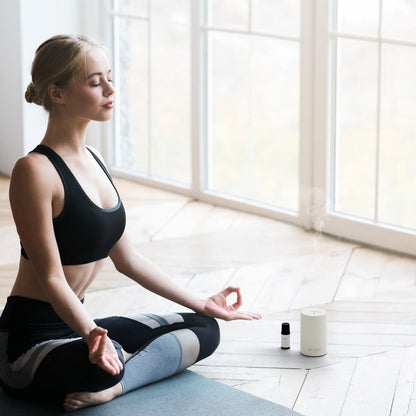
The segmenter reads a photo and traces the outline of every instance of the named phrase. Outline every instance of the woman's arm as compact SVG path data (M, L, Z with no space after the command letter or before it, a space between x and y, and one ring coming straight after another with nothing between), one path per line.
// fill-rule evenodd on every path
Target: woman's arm
M102 355L103 347L98 347L96 339L106 341L104 331L97 330L97 326L67 282L61 263L53 227L53 201L57 187L62 185L55 180L59 178L53 170L53 166L40 155L30 155L21 159L16 163L11 178L9 191L11 208L18 233L36 275L41 297L51 304L58 315L77 333L86 341L92 354L91 360L113 374L119 366L117 362L101 362L97 355ZM107 347L112 348L106 343Z
M238 311L242 303L240 289L236 287L228 287L217 294L206 299L199 298L187 290L178 285L165 273L147 259L139 254L135 251L126 232L125 232L117 243L110 252L110 256L117 270L138 283L147 289L161 296L191 309L197 312L226 320L243 319L247 320L260 319L260 315L253 313L245 313ZM227 305L226 299L232 293L237 293L237 301L231 305Z

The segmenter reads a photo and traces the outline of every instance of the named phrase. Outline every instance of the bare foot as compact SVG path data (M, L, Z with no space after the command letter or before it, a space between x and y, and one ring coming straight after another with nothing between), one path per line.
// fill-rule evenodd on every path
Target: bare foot
M122 392L122 388L120 382L114 386L108 389L94 393L88 392L82 392L68 393L64 401L63 406L66 411L72 411L77 410L81 408L89 406L96 405L108 402L119 396Z

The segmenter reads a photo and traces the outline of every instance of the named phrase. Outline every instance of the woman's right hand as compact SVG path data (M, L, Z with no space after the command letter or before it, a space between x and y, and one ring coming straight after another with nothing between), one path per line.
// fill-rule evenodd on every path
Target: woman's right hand
M112 375L117 375L122 371L123 367L113 343L107 335L108 331L100 327L95 327L89 334L88 342L89 350L89 358L90 362L97 365Z

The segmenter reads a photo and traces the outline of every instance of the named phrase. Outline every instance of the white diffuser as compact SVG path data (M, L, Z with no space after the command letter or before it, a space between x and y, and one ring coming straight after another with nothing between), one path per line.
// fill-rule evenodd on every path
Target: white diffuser
M301 329L300 333L301 343L301 353L306 356L324 356L327 352L327 314L325 310L318 308L311 308L302 310L301 315Z

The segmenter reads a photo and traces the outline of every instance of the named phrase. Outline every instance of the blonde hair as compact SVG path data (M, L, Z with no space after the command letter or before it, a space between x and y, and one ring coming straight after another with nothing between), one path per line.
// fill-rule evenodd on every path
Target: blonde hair
M40 45L36 51L35 57L32 64L31 72L32 80L27 87L25 97L27 102L36 104L44 107L46 111L51 111L52 103L49 96L49 86L52 84L62 87L66 86L69 80L73 78L82 67L87 52L94 47L98 47L102 48L102 45L82 35L57 35L47 40Z

